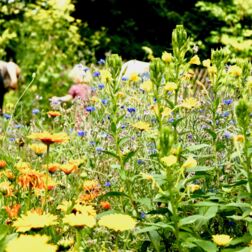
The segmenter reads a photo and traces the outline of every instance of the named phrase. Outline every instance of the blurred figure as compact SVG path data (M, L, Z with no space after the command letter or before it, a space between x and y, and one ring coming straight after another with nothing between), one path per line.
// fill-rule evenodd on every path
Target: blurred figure
M18 85L18 79L21 71L18 65L13 62L10 62L0 61L0 114L2 114L2 113L4 98L5 93L9 91L10 89L15 90L17 89Z
M52 97L51 100L52 103L57 102L64 102L79 98L80 100L84 101L84 102L89 100L92 95L93 95L91 87L88 85L91 81L92 80L92 76L89 70L89 68L85 67L81 64L79 64L74 66L74 68L70 71L69 76L73 83L69 90L68 89L68 94L62 97Z

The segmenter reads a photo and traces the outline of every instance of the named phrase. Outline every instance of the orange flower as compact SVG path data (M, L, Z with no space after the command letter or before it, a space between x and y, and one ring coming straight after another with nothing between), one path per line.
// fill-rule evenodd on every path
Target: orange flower
M98 190L98 192L100 188L98 182L94 180L87 180L86 182L85 180L83 187L85 191L89 191Z
M8 206L5 206L5 209L10 219L16 218L18 215L19 211L21 207L21 205L19 204L17 204L10 207Z
M39 133L32 133L28 138L39 140L45 144L48 145L55 143L61 143L65 142L69 140L69 138L66 133L57 133L53 134L46 132L41 132Z
M60 169L67 175L69 175L69 174L78 170L78 166L74 164L66 163L68 164L65 164L61 165Z
M61 113L57 111L51 111L47 112L48 116L51 117L56 117L61 115Z
M58 163L51 163L49 164L48 165L48 170L50 173L54 173L55 172L60 168L60 164ZM46 169L47 169L47 165L43 165L42 167Z
M45 188L44 178L44 174L38 172L34 170L28 169L30 170L24 170L18 178L18 184L24 188L34 188L41 189Z
M3 168L7 165L6 161L2 160L0 160L0 168Z
M0 193L1 191L4 195L9 196L13 196L13 189L9 181L3 181L5 182L1 182L0 185Z
M15 177L13 173L11 170L6 170L4 173L4 174L11 182Z
M111 208L111 206L109 202L107 201L101 201L100 204L103 209L107 210Z

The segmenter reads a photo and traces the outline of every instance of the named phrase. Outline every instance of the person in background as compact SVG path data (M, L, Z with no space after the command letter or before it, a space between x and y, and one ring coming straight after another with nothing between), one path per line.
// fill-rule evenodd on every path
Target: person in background
M2 115L3 111L4 95L10 90L16 90L18 86L18 80L21 71L18 65L13 62L10 62L0 61L0 115Z

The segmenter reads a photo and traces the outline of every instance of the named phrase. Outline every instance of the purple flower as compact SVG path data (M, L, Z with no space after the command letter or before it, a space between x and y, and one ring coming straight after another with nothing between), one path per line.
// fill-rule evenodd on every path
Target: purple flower
M107 105L108 104L108 100L107 99L103 99L101 100L103 105Z
M223 112L224 113L220 116L224 117L228 117L230 113L229 111L227 111Z
M96 147L96 151L99 153L102 153L100 152L104 151L104 148L100 147Z
M136 112L136 109L132 107L128 107L130 108L127 108L127 111L130 113Z
M146 216L147 215L143 212L141 212L140 217L142 219L144 219Z
M174 118L170 118L168 121L169 123L173 123L174 122Z
M11 115L7 114L4 113L3 115L5 119L9 120L11 117Z
M93 73L93 77L99 77L100 76L100 72L99 71L96 71Z
M224 138L229 139L231 138L231 133L227 131L224 133Z
M129 79L127 77L123 76L122 79L122 81L127 81Z
M86 111L88 112L92 112L95 111L95 107L91 106L87 106L89 107L86 107Z
M140 159L137 160L138 165L140 165L144 164L144 161Z
M109 187L111 186L111 184L108 180L107 182L105 182L104 186Z
M228 105L232 104L233 100L234 99L224 99L223 102L223 104Z
M100 59L98 62L99 65L104 65L105 64L105 60L104 59Z
M32 112L33 115L35 115L39 113L41 111L38 109L33 109Z
M80 130L76 133L79 134L77 135L81 137L86 136L86 132L82 130Z
M99 83L98 86L99 89L102 89L106 86L102 83Z

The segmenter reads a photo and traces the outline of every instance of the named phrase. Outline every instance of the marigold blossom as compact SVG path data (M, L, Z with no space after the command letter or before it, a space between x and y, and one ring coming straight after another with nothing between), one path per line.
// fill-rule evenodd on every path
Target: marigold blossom
M96 222L96 221L95 217L92 216L85 213L83 214L82 212L81 214L77 213L78 214L71 214L67 215L63 218L63 222L66 224L70 224L68 225L73 226L80 227L87 226L91 228L95 226Z
M37 252L55 252L57 251L57 247L56 245L48 244L48 241L51 239L47 236L45 235L41 235L43 236L36 234L38 235L21 235L9 241L6 247L6 252L15 252L19 251L32 252L36 251Z
M53 134L46 132L42 132L38 133L33 133L27 137L29 138L39 140L45 144L48 145L55 143L63 143L69 140L69 138L66 133L57 133Z
M102 226L106 227L115 231L122 231L131 230L135 228L137 222L130 216L129 215L121 214L111 214L103 216L102 216L98 222L100 226Z

